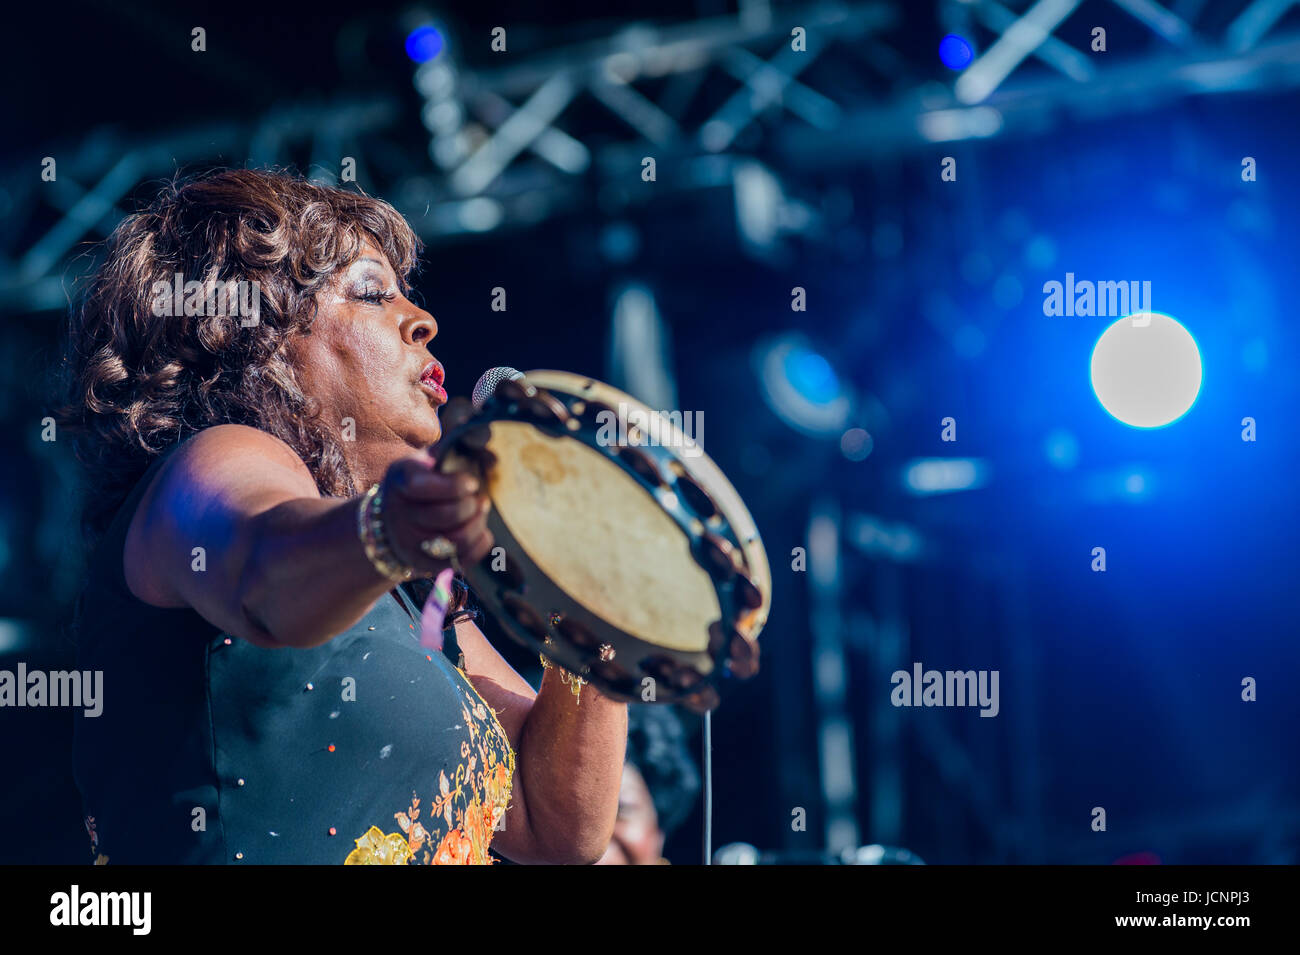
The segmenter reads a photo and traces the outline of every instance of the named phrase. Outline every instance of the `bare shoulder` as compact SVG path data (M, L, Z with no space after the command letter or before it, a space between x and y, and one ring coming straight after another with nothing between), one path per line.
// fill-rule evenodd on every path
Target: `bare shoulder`
M256 428L235 424L222 424L200 431L174 453L155 478L154 485L162 485L178 477L208 483L211 479L234 474L249 474L253 477L283 474L286 479L300 478L314 490L316 485L306 465L283 440Z
M229 526L242 515L255 514L291 498L320 496L313 477L303 461L283 440L253 427L225 423L200 431L172 454L146 487L128 527L123 555L123 570L128 587L137 598L156 606L179 606L185 603L166 582L166 570L180 543L202 539L220 541L231 532Z

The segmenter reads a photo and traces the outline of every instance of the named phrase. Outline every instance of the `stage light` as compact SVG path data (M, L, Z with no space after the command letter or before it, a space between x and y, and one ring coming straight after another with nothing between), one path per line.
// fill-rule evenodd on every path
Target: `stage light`
M939 56L944 65L953 70L962 70L971 62L973 55L970 44L961 36L954 34L950 34L942 38L939 45Z
M417 63L425 63L437 57L444 47L444 41L440 32L434 27L430 25L423 25L413 30L406 39L405 44L406 53L411 60Z
M1159 313L1143 313L1118 320L1104 331L1091 354L1091 378L1094 391L1103 408L1116 419L1135 428L1150 429L1169 425L1186 414L1198 396L1202 379L1202 365L1198 347L1190 334L1175 318Z
M813 348L802 334L792 333L762 341L756 346L753 358L763 397L771 409L788 424L803 433L818 437L841 436L851 414L853 405L849 392L828 360Z
M823 356L810 350L796 349L786 353L783 363L783 370L792 387L809 401L819 404L824 404L834 399L840 392L839 380L828 360Z
M905 465L903 472L903 485L910 494L921 496L979 488L987 484L988 468L985 462L976 459L956 458L928 458L914 460Z

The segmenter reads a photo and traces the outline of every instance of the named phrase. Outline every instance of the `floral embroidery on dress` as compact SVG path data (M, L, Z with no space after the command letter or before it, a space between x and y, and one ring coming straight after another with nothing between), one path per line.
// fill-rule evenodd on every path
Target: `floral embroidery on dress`
M419 851L430 836L418 819L420 813L418 796L413 793L411 806L407 812L397 812L395 816L403 832L407 834L408 848L412 856Z
M389 864L418 863L439 865L492 864L489 848L493 834L500 826L509 807L516 757L495 715L473 690L463 690L462 715L469 738L461 744L460 761L452 777L440 770L435 794L424 810L418 793L413 792L410 807L393 815L401 831L387 834L374 825L355 843L357 847L348 856L344 864Z
M350 852L344 863L346 865L395 865L407 863L412 855L405 838L399 833L384 834L378 827L373 826L360 838L355 840L356 848Z

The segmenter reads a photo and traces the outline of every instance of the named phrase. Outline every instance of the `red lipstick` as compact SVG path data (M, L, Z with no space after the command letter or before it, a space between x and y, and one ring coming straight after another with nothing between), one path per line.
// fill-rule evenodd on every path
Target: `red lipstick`
M445 372L441 364L436 359L429 362L423 370L419 379L419 385L435 397L440 405L448 400L448 396L443 386L445 379Z

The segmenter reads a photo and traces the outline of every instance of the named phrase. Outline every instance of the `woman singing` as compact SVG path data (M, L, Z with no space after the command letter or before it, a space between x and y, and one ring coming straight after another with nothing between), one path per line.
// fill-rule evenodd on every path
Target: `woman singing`
M78 715L74 759L93 857L99 863L490 863L490 851L523 863L591 863L602 857L615 823L626 740L627 708L587 686L576 696L553 667L535 694L467 619L447 628L444 652L421 647L419 609L400 584L482 558L492 547L485 494L471 476L439 476L427 448L439 439L444 370L428 351L439 323L408 297L420 242L400 215L383 201L272 172L224 171L171 185L147 210L121 223L71 325L65 369L70 387L62 421L74 431L88 486L87 527L94 537L78 622L79 668L104 671L104 708L98 719Z

